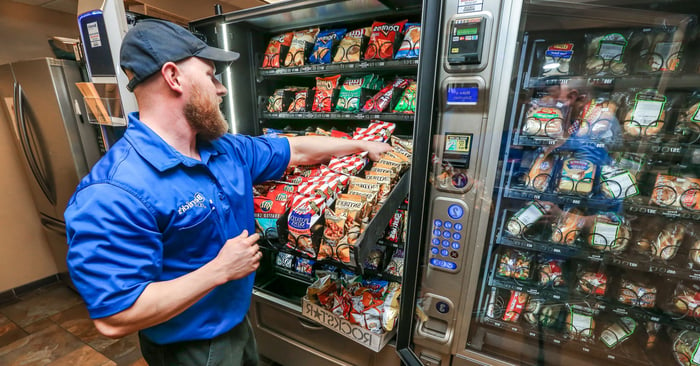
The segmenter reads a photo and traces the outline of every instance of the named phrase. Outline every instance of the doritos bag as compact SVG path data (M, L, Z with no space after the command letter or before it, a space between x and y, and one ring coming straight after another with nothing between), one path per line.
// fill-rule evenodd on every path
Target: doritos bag
M262 67L265 68L279 68L281 64L280 60L287 54L293 38L293 32L289 32L273 37L269 42L265 52Z
M394 48L397 38L397 36L402 34L403 28L407 21L407 19L393 24L389 24L382 22L374 22L372 26L372 31L367 49L364 56L364 60L375 60L373 59L384 60L393 59L394 53Z
M308 61L312 64L327 64L331 63L331 53L335 45L337 45L344 36L346 32L346 29L336 29L332 30L326 30L319 33L313 49Z

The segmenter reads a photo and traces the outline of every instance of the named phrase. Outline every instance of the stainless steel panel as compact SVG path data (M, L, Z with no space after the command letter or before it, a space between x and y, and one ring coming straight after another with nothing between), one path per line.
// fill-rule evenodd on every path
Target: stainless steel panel
M72 68L77 72L77 66L74 62L49 59L39 59L12 64L15 79L24 91L26 116L32 119L35 143L30 152L45 166L47 183L56 195L55 208L50 208L43 199L44 195L34 189L34 195L38 202L41 212L63 221L63 212L82 175L86 172L87 164L76 125L83 122L78 122L67 88L81 79L68 80L61 68ZM97 137L92 135L93 146L97 144ZM76 165L80 166L80 174Z
M288 356L282 356L276 348L271 348L267 345L263 344L264 340L276 339L273 343L284 342L313 355L329 364L350 365L369 365L374 352L330 330L319 324L314 323L302 317L299 312L291 311L287 308L259 298L255 297L250 310L255 314L253 320L256 336L261 335L258 339L259 347L265 356L285 365L310 365L308 362Z

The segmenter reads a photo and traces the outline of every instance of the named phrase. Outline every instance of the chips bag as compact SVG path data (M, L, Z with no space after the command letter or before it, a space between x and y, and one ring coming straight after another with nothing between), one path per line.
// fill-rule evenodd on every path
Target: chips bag
M418 58L420 53L420 45L421 27L419 23L407 23L405 26L404 38L396 54L395 59L409 59Z
M383 112L391 103L395 91L401 91L408 86L409 83L407 79L398 78L393 82L388 84L377 93L372 98L368 99L361 111L367 113L374 113Z
M393 112L402 113L415 113L416 107L416 102L417 84L415 80L410 80L407 88L403 92L400 99L395 108Z
M332 106L333 90L337 87L341 74L329 77L316 77L316 91L312 108L312 112L332 112Z
M333 49L340 41L346 33L346 29L335 29L322 31L318 35L313 49L309 59L309 63L314 64L329 64L331 61L331 53Z
M312 29L294 32L290 47L285 59L284 65L285 67L305 65L306 56L313 47L316 37L319 32L319 28L310 28Z
M366 39L370 36L372 27L365 27L346 33L340 43L333 59L333 63L358 62L361 60L361 51Z
M278 68L282 65L280 61L283 56L286 56L292 41L294 35L293 31L275 36L269 42L265 52L262 67L265 68Z
M335 108L336 111L347 112L359 112L362 100L361 101L363 89L367 89L377 77L375 74L370 74L363 77L355 78L346 78L340 90L337 104Z
M407 21L407 19L393 24L375 21L372 26L372 32L370 38L369 44L364 56L364 60L384 60L393 59L394 52L394 48L398 35L402 34L403 28Z

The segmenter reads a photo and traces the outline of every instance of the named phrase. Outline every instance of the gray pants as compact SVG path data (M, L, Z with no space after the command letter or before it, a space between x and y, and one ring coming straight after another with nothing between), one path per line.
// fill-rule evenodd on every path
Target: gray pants
M144 358L150 366L258 366L258 360L257 347L254 336L247 316L243 322L228 332L209 340L186 341L163 345L159 345L149 340L139 331L139 337L141 349Z

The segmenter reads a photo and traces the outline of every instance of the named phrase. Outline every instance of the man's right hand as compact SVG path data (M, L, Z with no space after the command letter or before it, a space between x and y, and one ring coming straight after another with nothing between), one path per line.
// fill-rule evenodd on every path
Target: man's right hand
M246 229L240 235L228 240L221 249L215 259L213 260L223 277L223 283L233 280L242 278L256 271L259 266L262 254L257 243L260 237L258 233L249 236Z

